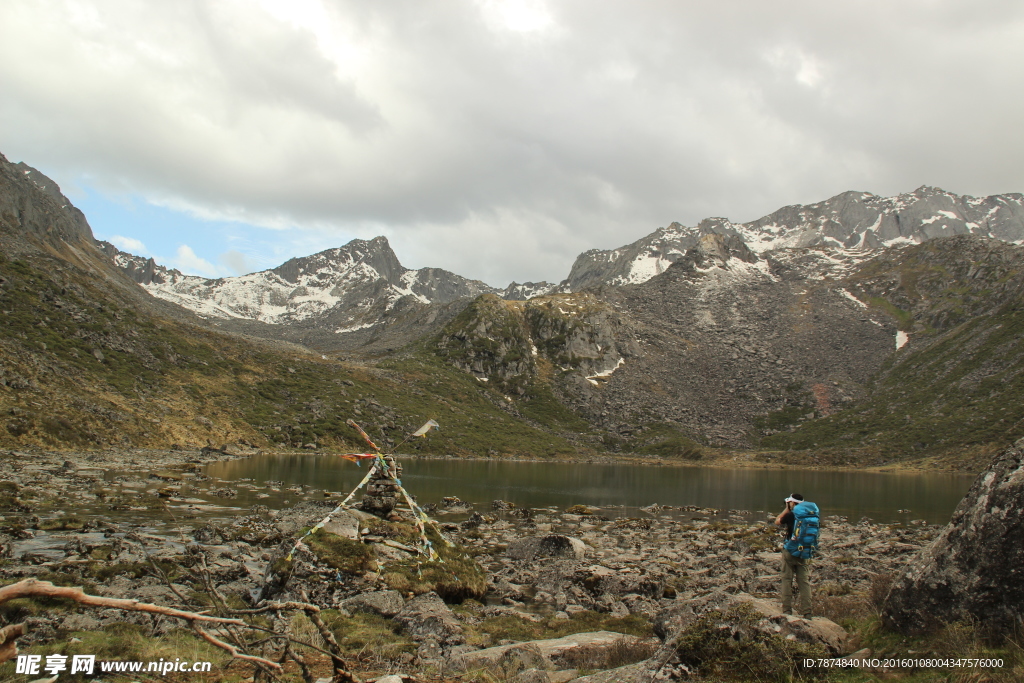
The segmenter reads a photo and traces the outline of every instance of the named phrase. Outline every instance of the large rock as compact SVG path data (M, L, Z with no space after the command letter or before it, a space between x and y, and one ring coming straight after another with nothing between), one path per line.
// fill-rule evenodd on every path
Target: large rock
M593 657L613 648L640 643L643 639L615 632L600 631L584 633L572 634L565 637L516 643L488 648L460 655L457 665L466 670L489 668L508 668L502 666L512 655L527 665L520 668L553 668L560 666L575 664L574 654L585 651L589 657ZM531 661L527 655L532 654L537 656L537 661Z
M390 618L399 613L405 604L401 594L391 590L365 592L342 601L341 607L351 612L363 612L375 614Z
M706 614L714 610L724 612L736 604L746 604L761 618L756 625L757 629L767 634L773 634L807 644L824 646L834 657L848 652L848 633L839 625L826 618L818 617L810 619L798 618L783 614L781 609L775 602L754 597L744 593L732 594L716 591L692 600L677 600L675 604L659 612L653 620L654 632L665 641Z
M330 533L352 540L360 540L360 518L352 510L342 510L331 515L331 519L323 528L323 532Z
M997 456L987 471L980 475L956 509L949 524L894 583L883 609L883 617L887 626L909 634L921 633L958 620L972 619L997 632L1008 633L1024 624L1024 451L1024 438Z
M395 622L416 641L429 639L445 645L461 644L465 639L462 628L454 614L436 593L431 592L418 596L407 602L394 618Z
M574 679L571 683L649 683L668 680L720 680L716 674L722 674L726 680L775 680L790 676L789 663L794 656L835 656L846 651L847 634L841 627L826 619L801 619L782 614L774 603L743 594L733 595L717 591L695 600L680 600L656 618L655 627L661 633L671 633L659 649L645 661ZM764 656L777 652L777 656Z
M551 534L544 536L518 539L509 544L507 552L508 556L513 559L531 561L535 559L546 557L561 558L582 559L586 553L586 545L579 539L558 534Z

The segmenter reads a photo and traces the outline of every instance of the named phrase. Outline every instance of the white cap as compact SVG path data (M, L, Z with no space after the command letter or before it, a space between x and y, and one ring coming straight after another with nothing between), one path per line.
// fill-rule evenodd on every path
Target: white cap
M803 501L798 499L791 496L786 498L784 502L788 503L789 502L800 503L805 501Z

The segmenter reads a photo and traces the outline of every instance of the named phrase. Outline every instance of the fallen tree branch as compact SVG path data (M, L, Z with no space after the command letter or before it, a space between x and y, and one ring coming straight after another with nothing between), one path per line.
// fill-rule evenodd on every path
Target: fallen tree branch
M80 604L97 607L121 609L128 611L140 611L193 621L202 621L223 624L246 626L245 622L240 619L217 617L204 614L141 602L134 599L110 598L88 595L79 587L58 587L49 582L32 579L25 580L0 588L0 604L10 600L25 597L53 597L69 599Z
M252 655L247 655L234 646L217 638L200 627L198 623L193 622L191 625L194 633L199 637L210 644L215 646L228 652L232 657L240 660L253 662L259 666L265 666L280 671L282 668L280 664L264 658Z
M252 662L280 671L280 666L272 661L242 653L237 648L214 637L199 627L199 622L213 623L222 625L248 627L242 619L219 617L141 602L133 599L111 598L88 595L79 587L58 587L49 582L32 579L25 580L0 588L0 604L15 599L25 597L52 597L69 599L79 604L89 606L143 612L181 619L190 622L195 632L202 638L211 644L226 651L235 658ZM15 638L25 634L24 624L15 624L0 630L3 640L0 646L0 662L11 660L17 653Z
M25 634L27 629L23 623L19 623L9 625L0 629L0 663L14 658L18 653L18 651L16 639Z
M231 614L242 614L249 615L262 613L268 611L277 611L290 610L310 612L319 612L320 608L315 605L309 603L288 601L286 602L274 602L267 603L261 607L253 609L231 609L227 611Z
M343 658L341 649L334 635L319 615L320 609L307 610L307 616L316 627L328 648L332 663L333 672L332 683L359 683L359 679L349 671ZM301 594L303 601L309 602L308 595L304 589Z

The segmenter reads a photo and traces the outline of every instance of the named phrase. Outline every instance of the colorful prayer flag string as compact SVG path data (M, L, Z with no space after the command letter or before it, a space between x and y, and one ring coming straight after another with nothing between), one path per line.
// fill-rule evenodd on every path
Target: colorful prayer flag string
M330 512L326 517L300 537L286 557L287 561L291 561L296 551L307 548L303 542L308 536L327 525L335 514L349 507L349 502L359 490L364 487L378 470L382 471L394 481L414 516L416 525L419 532L424 554L431 560L442 562L426 533L426 524L432 525L445 544L450 545L436 525L414 501L385 459L385 455L362 428L353 419L348 419L347 424L355 429L376 452L372 453L355 453L343 454L338 456L359 465L363 459L374 459L375 461L365 476L339 505ZM440 428L439 424L431 419L400 443L397 448L413 437L425 437L430 430Z

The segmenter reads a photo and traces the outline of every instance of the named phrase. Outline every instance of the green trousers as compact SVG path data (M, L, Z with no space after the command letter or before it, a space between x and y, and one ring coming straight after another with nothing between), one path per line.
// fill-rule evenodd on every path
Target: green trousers
M793 580L795 575L798 588L798 613L803 616L811 617L811 593L808 575L807 560L793 556L787 550L782 549L782 576L781 599L783 612L792 613L793 601Z

